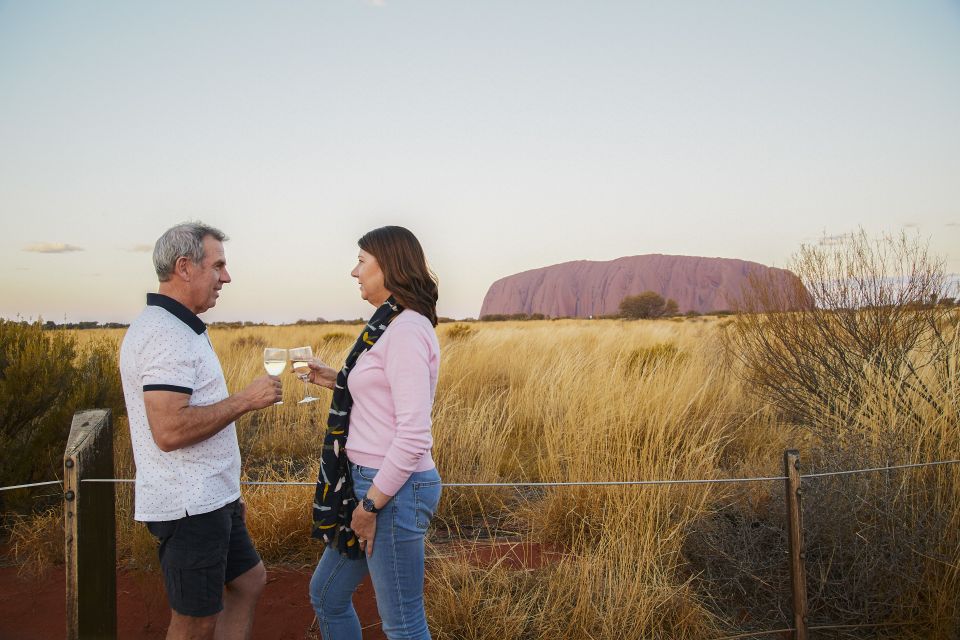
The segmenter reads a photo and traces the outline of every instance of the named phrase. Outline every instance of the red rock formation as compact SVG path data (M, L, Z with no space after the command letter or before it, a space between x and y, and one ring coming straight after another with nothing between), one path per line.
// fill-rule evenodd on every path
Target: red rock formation
M483 301L481 315L496 314L539 313L552 317L581 317L618 314L621 299L650 290L678 302L680 312L694 311L702 313L733 309L743 287L752 273L773 272L774 277L795 282L797 277L788 271L737 259L713 258L654 254L626 257L604 262L574 261L528 271L502 278L492 284Z

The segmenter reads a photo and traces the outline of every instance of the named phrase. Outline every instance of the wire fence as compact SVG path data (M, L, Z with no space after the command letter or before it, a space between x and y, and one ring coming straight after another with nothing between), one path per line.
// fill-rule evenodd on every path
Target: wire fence
M511 482L453 482L441 483L444 488L549 488L572 487L628 487L686 485L703 485L756 483L789 481L788 475L723 478L663 479L620 481ZM800 480L830 479L861 474L898 471L960 464L960 458L916 463L798 474ZM808 631L850 631L902 626L910 624L902 622L873 622L864 624L814 624L805 626ZM796 626L776 629L756 629L722 637L713 640L732 640L769 637L798 631ZM240 481L243 486L269 486L278 487L293 486L314 487L316 481ZM61 480L48 481L0 487L0 491L28 489L63 484ZM127 484L136 482L134 478L82 478L81 483L104 483Z
M55 480L49 481L16 485L4 487L0 487L0 491L5 491L19 489L24 489L58 484L62 484L62 480Z
M536 488L578 486L644 486L740 483L778 481L785 481L788 476L759 476L753 477L690 479L666 479L623 481L580 481L558 482L458 482L442 483L441 487L467 487ZM837 471L801 474L800 479L809 479L877 472L956 464L960 464L960 459L936 461ZM249 486L315 486L316 481L241 481L240 485ZM0 487L0 491L4 491L62 484L61 479L34 483ZM82 482L98 483L134 483L134 478L86 478Z

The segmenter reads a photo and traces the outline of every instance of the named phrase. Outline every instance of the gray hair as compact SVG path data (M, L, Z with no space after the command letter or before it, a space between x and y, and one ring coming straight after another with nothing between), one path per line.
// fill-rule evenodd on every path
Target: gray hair
M177 260L181 257L186 257L196 264L202 262L204 255L203 239L207 236L211 236L221 242L228 239L225 233L218 229L199 222L185 222L168 229L156 242L153 251L153 261L158 278L161 283L169 281L173 273Z

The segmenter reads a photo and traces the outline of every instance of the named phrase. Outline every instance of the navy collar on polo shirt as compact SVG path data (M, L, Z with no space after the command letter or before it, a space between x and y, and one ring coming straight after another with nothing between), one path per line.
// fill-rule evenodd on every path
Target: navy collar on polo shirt
M204 333L206 329L206 325L199 317L178 301L166 295L157 293L147 293L147 305L161 307L189 326L196 334L200 335Z

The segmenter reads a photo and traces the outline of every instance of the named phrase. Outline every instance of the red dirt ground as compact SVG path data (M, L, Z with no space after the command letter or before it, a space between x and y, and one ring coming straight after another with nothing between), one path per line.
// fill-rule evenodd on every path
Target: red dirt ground
M0 640L43 640L65 637L65 580L63 566L53 568L41 578L20 577L16 566L0 566ZM258 603L252 637L256 640L285 640L320 639L319 631L312 627L314 616L307 594L311 571L268 567L268 583ZM160 640L164 637L169 618L169 611L160 576L118 571L118 639ZM511 568L537 568L556 561L560 556L559 550L544 547L536 543L476 542L457 541L434 546L437 556L458 555L479 566L499 563ZM353 598L361 622L364 640L386 640L381 628L372 586L367 577Z
M40 579L17 576L17 567L0 567L0 640L45 640L65 637L65 580L63 567L55 567ZM314 617L307 593L311 572L272 568L268 572L268 583L258 603L252 638L267 640L289 640L320 637L317 629L310 630ZM159 576L145 576L118 571L118 637L122 639L162 639L170 616ZM360 586L354 600L364 631L363 640L378 640L386 638L381 631L372 588L368 578Z

